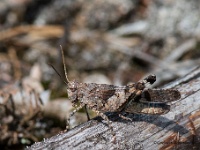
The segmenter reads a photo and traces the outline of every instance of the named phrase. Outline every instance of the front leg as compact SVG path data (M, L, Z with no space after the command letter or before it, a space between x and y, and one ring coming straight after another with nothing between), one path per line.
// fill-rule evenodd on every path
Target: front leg
M67 120L66 126L66 130L69 130L70 128L70 120L73 115L82 108L83 108L84 104L83 106L81 105L77 107L70 113L70 114Z

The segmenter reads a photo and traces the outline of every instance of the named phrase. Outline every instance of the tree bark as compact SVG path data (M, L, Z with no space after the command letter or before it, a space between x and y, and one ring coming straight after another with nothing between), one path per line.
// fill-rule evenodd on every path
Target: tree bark
M117 114L113 113L107 113L106 115L113 121L111 125L116 133L115 138L111 133L110 129L100 117L97 117L66 132L61 133L48 139L45 139L41 142L36 143L27 149L35 149L33 150L45 149L93 149L97 150L102 149L143 149L147 150L166 149L198 149L200 146L200 66L193 71L184 77L177 80L165 86L164 88L174 88L179 90L181 94L181 99L174 102L170 103L171 109L169 113L160 116L154 115L132 114L126 113L125 115L134 121L129 121L119 118Z

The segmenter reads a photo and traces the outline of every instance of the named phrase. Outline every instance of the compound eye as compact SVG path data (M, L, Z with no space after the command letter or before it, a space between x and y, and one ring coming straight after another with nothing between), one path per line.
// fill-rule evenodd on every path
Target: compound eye
M68 87L68 91L75 92L77 89L77 83L75 82L73 82L69 84Z
M74 88L70 88L68 89L72 92L74 92L78 89Z
M75 91L76 91L76 89L74 87L71 91L71 89L68 89L68 97L72 102L72 104L75 100L76 102L77 96L77 95ZM73 89L74 91L72 91Z
M78 89L74 88L69 88L68 90L67 88L68 94L68 95L72 95L77 92L75 91Z

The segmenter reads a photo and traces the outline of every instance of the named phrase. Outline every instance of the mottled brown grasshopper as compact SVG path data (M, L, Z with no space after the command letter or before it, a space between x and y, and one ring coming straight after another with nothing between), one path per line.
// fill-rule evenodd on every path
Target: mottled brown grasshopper
M110 122L108 118L104 113L107 112L116 112L120 114L122 112L136 113L140 113L158 115L166 113L170 110L170 106L165 103L176 100L180 99L180 94L178 90L170 89L152 89L146 88L147 84L153 84L156 80L156 75L150 75L140 81L123 86L119 86L103 84L89 83L80 83L75 80L74 81L70 81L67 76L66 66L65 64L63 51L61 46L62 58L64 69L66 80L65 82L67 86L68 95L75 109L70 115L68 122L71 117L81 108L86 107L94 111L106 121L110 126ZM119 115L123 118L127 118L125 116Z

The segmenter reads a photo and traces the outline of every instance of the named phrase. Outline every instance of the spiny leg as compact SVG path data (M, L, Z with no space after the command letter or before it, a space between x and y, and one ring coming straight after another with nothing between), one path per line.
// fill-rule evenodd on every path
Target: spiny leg
M146 98L143 91L146 91L147 90L146 86L148 85L146 84L153 84L156 80L156 76L152 74L148 76L142 80L136 83L134 87L135 89L131 94L128 99L128 101L124 106L122 110L120 112L126 111L126 109L131 103L133 101L140 102L138 101L144 98ZM130 119L120 114L119 117L124 118L122 119L130 120Z
M147 102L148 100L151 101L151 98L149 94L148 95L148 90L147 86L150 84L153 84L156 80L156 76L153 74L149 75L147 77L140 81L136 83L135 87L136 91L131 95L134 95L130 97L135 97L130 101L137 101L136 98L139 98L140 99L140 103L141 102L146 100Z
M126 111L125 110L129 105L129 103L130 105L132 101L137 101L139 97L140 99L142 91L143 90L136 90L130 95L129 100L124 106L122 110L121 108L121 111L120 112Z
M70 118L78 111L84 106L81 105L79 106L73 110L70 114L68 120L67 118L66 129L67 130L71 129L70 128Z
M119 117L125 120L132 121L132 119L125 116L120 113L119 114L118 113Z
M135 87L135 89L131 94L129 97L129 100L126 104L122 110L122 111L133 101L137 101L139 97L145 98L143 97L145 97L144 94L146 92L143 92L149 89L145 87L148 85L146 84L153 84L156 80L156 76L152 74L148 76L142 80L137 82L135 85L134 89Z

